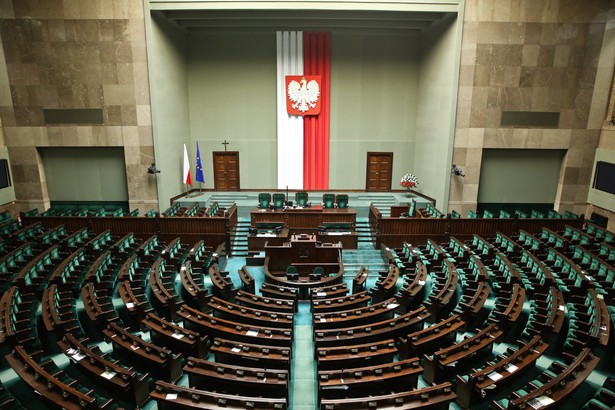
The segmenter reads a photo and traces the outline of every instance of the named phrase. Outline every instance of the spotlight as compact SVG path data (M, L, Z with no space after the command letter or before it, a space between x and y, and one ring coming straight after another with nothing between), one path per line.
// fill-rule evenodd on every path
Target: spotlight
M153 163L148 167L147 172L147 173L152 174L156 174L162 172L156 168L155 163Z
M465 174L461 168L460 168L455 164L453 164L452 167L451 172L456 176L466 177L465 176Z

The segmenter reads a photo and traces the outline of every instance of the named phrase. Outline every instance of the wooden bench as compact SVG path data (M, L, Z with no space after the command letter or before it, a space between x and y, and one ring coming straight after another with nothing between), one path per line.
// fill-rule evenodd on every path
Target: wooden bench
M248 271L247 266L243 266L242 268L238 270L239 277L242 283L242 289L247 292L251 293L255 293L255 283L254 279L250 273Z
M148 313L141 323L143 328L149 329L152 342L160 346L168 346L175 351L182 352L185 357L192 356L200 358L208 356L208 336L201 336L196 332L170 322L152 313Z
M366 325L356 326L343 328L319 330L315 331L314 341L316 348L331 346L347 345L350 341L354 344L366 343L381 340L395 338L415 331L422 327L424 322L429 316L424 306L395 318Z
M539 406L543 407L549 404L560 404L578 388L585 380L598 364L599 358L593 355L589 348L582 348L576 357L565 352L562 355L571 363L565 364L556 361L536 379L523 388L516 391L506 399L498 400L493 402L493 408L498 409L509 409L513 410Z
M261 397L282 398L288 400L288 393L289 375L287 370L271 369L260 367L250 367L227 364L190 357L182 370L188 375L190 387L205 388L227 394L241 394L248 397Z
M401 392L416 387L418 376L422 371L418 357L410 359L364 367L329 370L318 370L318 387L319 399L325 399L355 397L362 397L373 394L382 394L388 392Z
M508 356L498 356L497 360L478 370L474 370L469 374L465 376L457 375L457 402L464 408L469 408L480 399L484 399L488 395L496 392L521 375L534 367L538 358L544 354L548 347L548 344L544 342L540 336L535 336L527 343L519 342L520 348L515 350L511 348L507 352Z
M94 391L83 388L76 380L68 377L50 360L40 363L33 357L39 357L42 352L38 351L30 354L21 346L16 346L11 353L5 356L7 363L30 388L54 406L68 410L91 409L109 409L114 407L113 399L98 401Z
M450 382L440 384L403 392L387 394L375 396L367 396L355 398L337 399L325 399L321 400L320 410L411 410L419 408L444 410L449 408L449 404L457 398Z
M24 293L18 287L14 286L7 291L3 293L0 302L0 343L7 342L13 346L18 345L22 345L29 348L39 343L35 324L35 311L38 305L36 295L32 293Z
M292 329L294 318L292 313L284 313L261 310L235 304L216 297L212 297L208 305L214 316L221 318L259 326L276 327L287 329Z
M61 292L56 284L51 284L43 293L41 304L42 316L44 325L47 332L60 334L71 333L83 334L76 314L75 303L72 292L68 291Z
M235 302L243 306L270 311L275 311L283 313L291 313L295 312L297 308L296 301L294 300L271 298L257 295L239 290L235 298Z
M82 287L81 296L86 313L91 322L99 328L104 328L107 323L118 321L119 318L112 301L112 292L105 289L96 290L91 282Z
M427 309L431 316L431 320L435 322L443 318L452 310L452 306L455 301L455 297L459 280L459 275L455 265L447 259L444 259L442 265L442 274L445 276L436 275L436 282L432 287L432 291L428 298L423 304Z
M261 294L265 297L275 298L296 301L298 298L298 288L287 287L265 282L266 283L262 283L260 290Z
M112 343L114 351L136 365L139 369L143 369L165 380L174 382L180 378L182 374L181 369L181 363L182 353L174 354L172 351L147 341L123 328L116 323L108 323L106 327L102 332L106 340Z
M202 272L193 270L193 262L187 259L181 267L179 274L182 285L183 292L182 293L185 303L199 310L205 311L207 308L207 304L212 295L208 291L204 284Z
M234 340L241 342L291 347L293 334L292 328L286 329L258 326L231 321L214 317L196 310L186 305L182 305L177 313L183 321L186 328L197 331L202 335L206 335L211 338L220 338Z
M425 291L425 286L427 279L429 273L425 264L419 261L416 262L416 267L411 274L406 273L406 283L399 292L395 295L398 303L399 303L398 311L403 314L419 306L422 301L422 296Z
M174 321L178 321L177 311L181 302L175 289L174 280L176 275L165 272L166 261L161 257L155 260L150 270L149 277L150 292L153 297L154 307L158 306L158 311L162 313L164 317Z
M320 300L333 298L346 296L348 293L348 289L345 283L336 284L311 288L310 296L312 300Z
M179 409L208 408L248 409L261 410L283 410L287 408L285 399L280 399L256 397L249 397L219 393L210 391L200 390L188 387L179 386L161 381L157 381L154 390L150 393L150 397L157 402L158 409L163 410Z
M368 277L369 273L368 269L364 266L361 266L361 267L358 272L353 279L352 284L352 292L353 294L366 290L365 288L365 284Z
M312 300L311 305L311 309L313 313L320 313L336 311L343 311L363 307L367 305L367 303L371 301L371 297L366 290L359 293L336 298L316 300Z
M424 360L423 365L425 370L423 376L429 383L438 383L445 379L453 374L458 373L469 366L474 365L480 356L491 352L493 343L502 338L504 334L503 330L499 328L497 324L492 324L479 331L473 336L467 338L460 342L445 348L435 351L433 355L424 355Z
M86 344L88 339L77 339L72 333L66 333L58 343L63 352L68 356L70 360L91 377L96 380L96 383L122 396L138 406L142 404L148 399L149 393L148 373L141 374L137 372L131 367L126 367L122 365L117 361L112 361L109 356L101 352L98 347L89 348Z
M465 324L459 315L455 314L434 324L399 338L399 343L400 357L403 358L411 357L434 351L438 349L451 345L455 340L458 330L462 328Z
M396 286L400 273L399 269L395 264L390 264L388 271L383 272L383 273L375 283L374 287L370 291L372 298L372 302L375 303L382 301L391 297L395 294Z
M216 338L213 343L210 349L214 355L216 362L252 367L260 367L285 370L290 373L291 355L290 347L285 347L248 343L244 343L226 339Z
M359 367L366 365L371 365L388 363L392 362L398 351L392 338L386 340L346 346L328 347L317 348L316 352L317 366L318 370L332 370Z
M391 299L367 306L345 311L337 311L318 313L313 313L313 330L317 330L348 327L372 323L393 318L395 310L398 306L395 299Z

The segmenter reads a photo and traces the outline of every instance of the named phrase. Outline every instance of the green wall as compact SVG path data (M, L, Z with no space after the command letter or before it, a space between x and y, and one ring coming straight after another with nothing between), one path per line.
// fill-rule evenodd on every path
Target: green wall
M365 189L367 152L394 152L392 189L399 189L399 178L408 171L418 173L422 190L445 203L450 172L454 118L458 36L454 19L429 29L425 34L364 31L331 30L331 104L329 185L331 189ZM270 189L277 185L276 137L276 47L275 32L269 29L235 32L231 30L186 33L169 23L153 18L149 27L153 118L157 163L162 172L158 177L158 190L161 204L181 192L182 143L186 140L193 172L195 161L195 142L199 142L206 182L202 188L214 188L212 152L225 150L221 141L229 140L228 151L239 151L241 189Z
M276 145L276 44L275 31L258 31L253 33L194 34L190 37L189 58L187 76L189 88L190 133L193 142L190 149L191 162L195 164L196 140L199 144L206 183L202 187L213 188L213 175L212 152L225 150L222 142L226 140L231 143L227 146L227 151L239 151L241 188L269 188L277 186Z
M330 138L330 189L365 189L367 152L393 152L393 175L397 175L412 164L415 138L419 56L418 36L409 34L397 35L388 34L333 32L331 43L331 115ZM394 176L392 189L397 189Z
M4 188L0 189L0 205L7 204L16 200L15 192L13 182L13 176L11 171L11 186ZM8 148L5 146L0 146L0 159L7 159L9 163L9 170L10 168L10 161L8 153Z
M50 201L128 201L128 193L126 175L126 170L123 147L47 147L38 149L43 161L48 192Z
M182 183L183 169L183 143L190 147L190 137L188 103L188 93L186 61L186 36L184 32L163 18L155 16L145 25L149 35L148 50L151 101L152 99L152 119L156 166L162 172L148 177L156 179L160 207L162 211L168 207L170 198L186 191L186 185Z
M554 203L563 158L565 150L533 149L484 149L482 158L478 199L478 203Z
M419 183L418 190L435 199L439 209L445 212L448 204L448 193L451 174L452 156L459 62L460 34L460 22L450 17L420 36L421 49L420 84L417 98L419 102L417 112L416 147L414 154L414 166L394 175L398 184L404 173L410 172L417 176Z

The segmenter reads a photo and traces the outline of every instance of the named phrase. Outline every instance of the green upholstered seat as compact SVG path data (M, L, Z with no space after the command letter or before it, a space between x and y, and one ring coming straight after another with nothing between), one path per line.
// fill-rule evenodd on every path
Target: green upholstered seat
M274 207L279 208L285 207L284 206L286 201L285 194L281 193L274 193L273 196L273 203Z
M308 200L308 192L302 191L295 193L295 201L297 206L304 206L307 204Z
M335 194L331 194L327 193L329 194L323 194L323 208L327 208L330 209L330 208L334 208L335 202Z
M258 200L258 207L261 208L267 208L270 206L271 200L271 194L269 193L259 193Z
M336 197L336 203L338 208L343 209L348 208L348 202L349 198L347 194L338 194Z

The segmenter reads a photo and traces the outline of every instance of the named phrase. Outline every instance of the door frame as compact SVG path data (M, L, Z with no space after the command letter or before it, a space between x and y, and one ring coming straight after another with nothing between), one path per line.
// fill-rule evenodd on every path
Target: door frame
M219 191L218 182L218 171L216 166L217 162L216 161L216 157L219 156L231 154L235 156L237 160L237 190L240 190L240 168L239 155L239 151L213 151L212 156L214 176L214 190Z
M393 158L394 152L382 152L368 151L366 158L366 169L365 192L386 192L392 190L392 182L393 162ZM390 182L388 189L385 191L372 191L368 189L369 185L369 159L371 155L386 156L390 157L390 164L391 164L389 172L388 179Z

